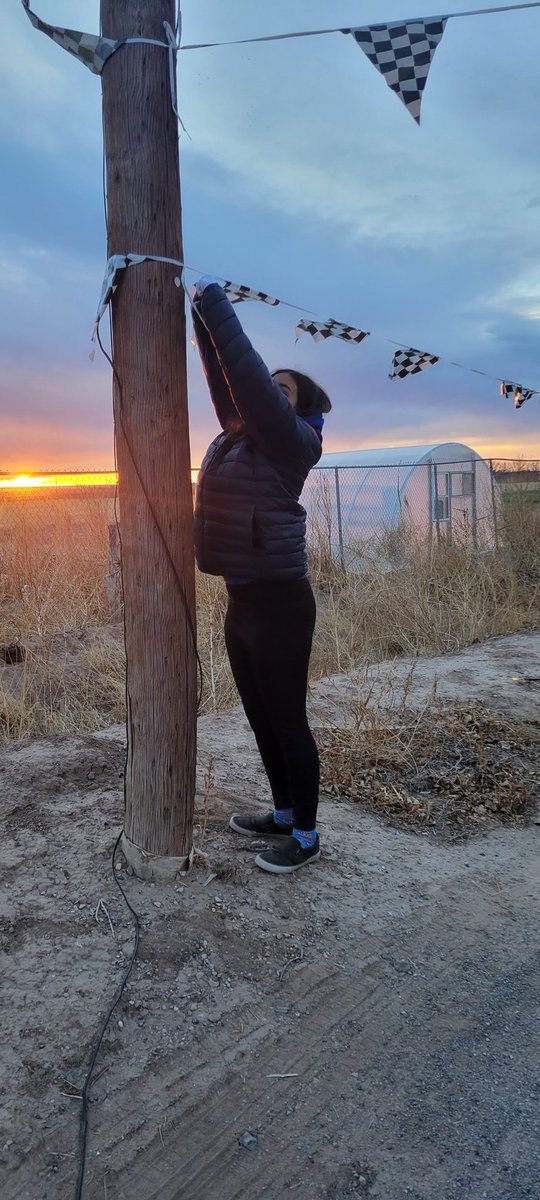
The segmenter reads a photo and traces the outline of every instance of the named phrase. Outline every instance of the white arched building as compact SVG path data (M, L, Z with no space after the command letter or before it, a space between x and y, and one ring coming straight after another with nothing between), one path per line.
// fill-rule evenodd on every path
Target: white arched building
M500 492L489 463L471 448L461 443L448 443L332 453L324 453L309 477L301 500L308 511L308 535L329 541L333 552L350 555L357 548L393 541L387 536L408 533L423 541L458 538L482 549L495 545Z

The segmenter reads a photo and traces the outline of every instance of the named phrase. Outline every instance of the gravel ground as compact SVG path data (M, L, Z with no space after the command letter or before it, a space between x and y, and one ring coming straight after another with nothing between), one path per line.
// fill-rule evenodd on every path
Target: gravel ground
M379 1200L514 1200L538 1196L540 1161L538 1137L538 826L532 818L517 826L477 828L471 838L453 844L428 829L411 830L344 800L326 797L321 803L321 861L290 879L268 876L253 866L257 846L227 831L228 813L267 800L263 775L240 709L200 720L198 854L193 872L174 887L142 883L120 871L130 902L142 917L138 962L103 1041L91 1090L85 1200L251 1200L375 1198ZM132 949L132 922L110 872L111 851L121 825L124 731L116 727L96 736L51 738L14 744L0 755L3 880L1 921L4 1006L9 1015L2 1053L1 1189L3 1200L72 1200L75 1188L80 1090L93 1041ZM538 675L540 635L523 633L438 659L416 660L414 701L420 705L436 674L445 699L480 700L494 711L519 715L538 723L537 692L511 683L518 671ZM313 709L331 716L335 697L358 683L345 675L313 688ZM214 761L214 785L206 804L202 796L209 755ZM389 667L373 669L381 684Z

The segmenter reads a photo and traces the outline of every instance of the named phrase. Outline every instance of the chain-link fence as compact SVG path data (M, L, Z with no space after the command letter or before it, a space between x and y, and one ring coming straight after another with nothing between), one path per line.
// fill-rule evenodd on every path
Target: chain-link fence
M503 532L505 508L519 491L532 504L540 503L540 463L520 460L488 461L477 458L463 461L380 464L367 466L318 466L311 472L301 498L308 515L308 546L328 555L345 569L357 569L367 557L377 556L390 565L399 562L412 540L425 545L457 542L477 550L497 549ZM73 474L66 486L60 473L53 477L41 476L39 488L0 475L0 595L24 589L39 563L41 572L59 573L63 562L74 578L93 572L97 583L114 597L119 571L118 509L111 477L95 473L79 487Z
M345 568L359 563L367 556L375 555L391 562L400 558L410 543L454 542L480 549L497 548L501 526L505 487L511 486L512 470L502 474L495 470L494 464L480 459L452 461L388 464L384 463L364 466L318 466L310 473L302 499L308 514L308 542L324 549Z

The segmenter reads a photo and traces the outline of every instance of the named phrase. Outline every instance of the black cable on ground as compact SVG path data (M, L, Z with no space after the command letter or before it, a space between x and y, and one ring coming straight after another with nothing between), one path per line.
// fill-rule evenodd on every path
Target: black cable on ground
M134 942L131 956L98 1035L92 1052L81 1094L81 1107L79 1133L79 1159L75 1200L81 1200L85 1172L87 1147L89 1090L93 1073L101 1045L111 1017L122 996L137 957L140 935L140 916L131 905L119 880L115 864L115 857L123 832L122 828L114 847L111 861L113 877L134 920ZM100 349L111 367L118 389L119 402L118 407L120 427L136 474L156 527L179 590L196 654L199 677L199 687L197 701L197 715L200 710L202 700L204 677L197 645L196 632L184 588L153 505L140 474L135 456L123 421L123 392L121 382L113 361L103 346L98 329L97 338ZM108 229L105 159L103 154L103 197L106 229ZM115 514L121 550L121 533L117 510L117 489L115 499ZM116 441L115 437L115 468L117 468ZM124 806L126 784L124 770ZM125 631L125 602L123 607Z
M79 1136L79 1162L75 1196L77 1200L81 1200L85 1170L88 1126L88 1107L89 1101L88 1094L94 1069L101 1045L112 1015L121 998L137 957L140 934L140 917L130 903L126 895L118 877L115 864L115 858L122 834L121 830L114 847L112 857L112 870L113 876L126 904L134 919L134 941L130 960L121 980L100 1030L93 1049L81 1093L81 1106Z
M104 1036L113 1012L121 998L137 957L140 933L140 921L139 916L128 900L117 874L115 866L115 855L122 836L122 829L115 844L112 857L112 866L113 876L127 906L134 918L135 937L131 958L116 992L94 1046L81 1093L81 1106L79 1136L79 1161L75 1200L81 1200L86 1162L88 1122L88 1094L95 1065ZM193 641L197 660L199 676L199 689L197 701L197 715L201 705L204 679L202 665L197 646L196 633L184 588L160 525L156 512L140 474L123 419L123 395L121 381L112 359L103 346L98 329L97 340L101 350L111 367L119 391L119 403L118 407L120 426L135 471L175 578L181 597L188 625ZM121 537L115 501L115 513L121 546ZM125 801L125 770L124 772L124 803ZM116 440L115 442L115 467L116 463ZM123 607L125 622L125 603Z

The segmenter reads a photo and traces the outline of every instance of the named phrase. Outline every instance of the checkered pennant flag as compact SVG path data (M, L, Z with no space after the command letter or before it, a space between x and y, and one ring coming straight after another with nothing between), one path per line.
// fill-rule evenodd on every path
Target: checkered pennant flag
M325 340L330 337L336 337L355 344L360 344L369 333L331 319L324 322L309 321L302 319L296 328L296 333L298 337L303 333L310 334L315 341L320 341Z
M418 20L405 23L395 23L351 29L352 35L374 65L384 77L388 85L400 98L416 122L420 124L421 101L433 55L444 33L447 17L441 17L434 20Z
M507 381L502 381L500 387L500 394L508 398L514 395L514 407L518 409L535 394L533 390L525 389L520 385L516 385Z
M263 292L254 290L245 285L239 285L229 281L225 281L222 286L231 303L235 304L247 300L252 300L259 301L272 306L277 306L282 302L278 299L274 298Z
M424 370L430 366L435 364L439 361L439 357L410 348L406 350L395 352L392 359L392 370L389 379L404 378Z
M113 40L60 27L53 26L42 21L29 7L29 0L22 0L23 5L32 24L35 28L44 33L60 46L83 62L93 73L101 74L108 58L115 52L119 43Z
M527 389L522 390L519 386L515 391L514 400L514 405L516 409L518 409L535 394L533 390Z

